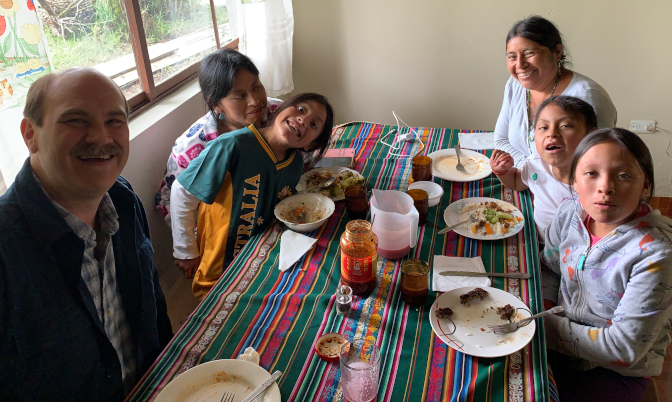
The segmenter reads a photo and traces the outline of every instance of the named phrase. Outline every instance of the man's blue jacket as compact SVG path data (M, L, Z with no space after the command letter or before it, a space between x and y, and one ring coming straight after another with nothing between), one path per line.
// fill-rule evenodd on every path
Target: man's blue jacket
M81 277L84 242L77 237L46 196L33 176L28 159L13 184L0 199L0 401L120 401L124 398L120 362L97 314L91 295ZM119 217L119 230L112 238L118 287L137 353L137 380L143 375L172 337L164 296L160 288L144 208L126 179L119 177L109 192Z

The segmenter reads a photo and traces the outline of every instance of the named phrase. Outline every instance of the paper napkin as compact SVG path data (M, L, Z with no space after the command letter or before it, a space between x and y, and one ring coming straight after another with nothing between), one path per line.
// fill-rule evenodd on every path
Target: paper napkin
M495 147L494 132L486 132L484 133L459 133L459 143L461 148L481 150L484 149L494 149Z
M260 361L260 357L258 353L255 349L251 347L247 347L244 352L237 357L238 360L241 360L253 363L257 365L259 365Z
M311 249L317 240L307 236L294 232L290 230L286 230L281 234L280 254L279 269L284 272L292 266L307 252Z
M440 275L439 272L448 271L459 271L482 272L486 272L482 260L480 256L472 258L440 256L435 255L433 261L433 266L432 289L435 291L446 292L458 288L466 286L491 286L490 278L486 277L474 277L444 276Z

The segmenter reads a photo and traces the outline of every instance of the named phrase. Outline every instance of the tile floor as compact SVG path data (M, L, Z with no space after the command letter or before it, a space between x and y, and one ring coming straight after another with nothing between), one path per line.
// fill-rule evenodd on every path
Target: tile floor
M166 300L168 308L168 312L172 327L174 332L177 332L186 319L198 305L198 301L193 296L191 289L191 280L181 277L169 292L166 293ZM661 402L672 401L672 343L667 349L663 370L661 375L655 379L657 389ZM672 199L668 197L654 197L651 201L650 205L655 209L659 209L662 214L672 218Z

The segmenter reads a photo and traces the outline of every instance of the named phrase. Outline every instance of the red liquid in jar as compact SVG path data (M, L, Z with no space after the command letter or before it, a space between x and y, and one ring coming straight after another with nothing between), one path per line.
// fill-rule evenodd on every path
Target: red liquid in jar
M401 249L393 250L387 250L379 247L378 250L378 255L381 257L388 259L397 259L402 258L402 257L407 255L410 250L410 245Z

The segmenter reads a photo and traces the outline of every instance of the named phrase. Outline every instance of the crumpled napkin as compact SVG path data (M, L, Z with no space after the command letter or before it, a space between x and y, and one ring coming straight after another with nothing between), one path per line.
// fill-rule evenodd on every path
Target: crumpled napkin
M480 150L485 149L495 149L494 132L487 132L483 133L459 133L459 143L461 148Z
M439 256L435 255L433 261L432 291L446 292L458 288L468 286L491 286L491 280L487 277L475 277L443 276L438 272L449 271L459 271L482 272L486 272L482 260L480 256L472 258L464 257L457 257Z
M285 230L281 236L280 252L279 265L279 269L284 272L292 266L307 252L311 249L317 240L307 236L289 230Z
M253 363L259 365L260 361L260 357L258 353L255 349L251 347L247 347L244 352L237 357L238 360L241 360Z

